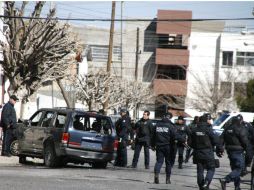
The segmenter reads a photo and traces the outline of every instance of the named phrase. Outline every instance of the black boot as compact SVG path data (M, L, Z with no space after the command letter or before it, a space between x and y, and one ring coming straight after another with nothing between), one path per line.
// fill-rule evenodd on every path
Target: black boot
M157 184L159 184L159 174L157 173L155 173L154 179L154 183Z
M202 190L209 190L209 185L211 184L207 181L205 181L202 187Z
M247 168L245 167L241 172L241 177L242 177L248 174Z
M178 168L181 169L182 169L182 162L179 162L179 164Z
M238 186L237 187L236 185L235 190L241 190L240 185Z
M171 184L170 176L166 176L166 184Z
M226 190L226 180L224 179L220 179L220 182L222 190Z

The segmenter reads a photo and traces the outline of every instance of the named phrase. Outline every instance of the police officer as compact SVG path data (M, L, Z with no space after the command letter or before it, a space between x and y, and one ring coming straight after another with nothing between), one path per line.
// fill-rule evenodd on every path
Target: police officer
M242 172L241 175L242 176L246 175L248 173L247 171L247 167L250 167L252 161L253 155L254 151L253 153L254 143L254 129L252 125L250 123L243 121L243 119L241 115L239 115L240 118L242 123L246 130L248 138L248 144L247 148L248 150L246 151L245 158L245 164Z
M170 152L170 144L173 140L175 136L175 133L172 127L172 124L170 120L170 115L167 113L163 119L159 122L156 125L152 131L151 140L151 145L153 150L156 150L156 163L154 169L154 175L155 173L154 179L154 183L158 184L159 182L159 174L165 158L166 168L166 184L170 184L171 183L170 179L171 173Z
M14 108L15 103L19 100L16 95L11 95L8 103L4 105L1 115L1 126L2 128L4 133L4 137L2 147L2 156L11 156L10 149L11 141L13 137L13 131L16 127L17 121L16 112Z
M143 114L143 118L138 121L135 125L134 130L136 131L135 146L134 155L132 163L132 168L136 168L137 166L138 161L141 149L144 147L145 164L145 168L148 169L149 169L150 156L149 150L150 144L150 136L152 128L152 123L149 119L150 112L147 109Z
M197 116L195 116L193 122L187 127L189 127L189 131L190 131L197 127L198 121L199 121L199 117ZM192 155L192 148L188 148L186 151L185 163L188 163L189 160Z
M125 109L121 109L120 114L121 116L122 117L117 120L115 125L116 129L117 136L119 141L117 149L117 153L114 165L117 166L122 167L126 167L127 165L127 149L128 137L128 133L130 128L131 122L131 120L127 113L127 110Z
M241 116L237 116L233 117L232 122L232 124L226 127L221 135L221 140L224 145L225 143L225 145L230 163L231 169L232 170L225 178L221 179L220 180L222 190L226 190L226 183L232 182L233 181L235 186L235 190L240 190L240 176L242 169L244 165L244 159L243 154L244 150L247 150L248 142L248 137L246 131L246 130L242 125Z
M183 157L185 147L187 143L187 136L189 135L190 131L188 127L184 124L184 120L182 116L179 116L178 119L177 123L175 124L176 130L176 135L178 139L177 142L178 159L178 164L179 162L178 168L181 169L182 169ZM176 155L176 152L175 153Z
M212 129L210 128L208 123L207 122L207 117L204 115L200 117L200 118L196 128L193 128L190 135L188 140L188 144L193 148L193 163L198 165L197 166L197 182L200 190L208 190L211 182L213 178L215 171L215 163L214 150L214 146L216 146L217 152L219 152L218 156L221 156L221 152L223 152L222 146L220 146L218 136L214 134ZM207 173L205 177L204 176L204 171L206 168L207 172Z

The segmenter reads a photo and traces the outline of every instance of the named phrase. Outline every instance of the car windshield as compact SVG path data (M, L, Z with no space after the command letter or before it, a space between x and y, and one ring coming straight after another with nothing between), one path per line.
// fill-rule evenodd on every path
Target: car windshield
M229 114L224 114L222 115L214 121L213 126L218 126L223 122L229 117Z

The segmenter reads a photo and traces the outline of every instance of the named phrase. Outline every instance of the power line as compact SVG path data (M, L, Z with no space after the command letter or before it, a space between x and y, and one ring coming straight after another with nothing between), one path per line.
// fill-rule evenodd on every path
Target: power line
M89 18L88 19L82 18L66 18L57 17L53 18L50 18L51 20L55 20L74 21L94 21L109 22L113 21L117 22L121 21L130 22L142 22L146 21L155 22L188 22L205 21L220 21L235 20L233 21L240 20L254 20L254 18L223 18L199 19L143 19L145 18L137 19L107 19ZM12 16L0 15L0 18L7 18L26 19L32 19L41 20L45 20L50 19L46 17L38 17L20 16Z

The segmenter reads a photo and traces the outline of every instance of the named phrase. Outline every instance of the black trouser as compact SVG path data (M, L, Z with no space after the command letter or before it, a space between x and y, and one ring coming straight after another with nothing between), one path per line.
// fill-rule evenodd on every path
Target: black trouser
M1 155L3 156L4 155L5 145L6 129L2 128L2 136L3 134L2 142L2 146Z
M206 181L207 181L209 185L210 184L213 178L215 171L214 160L199 160L197 164L197 182L199 187L201 188L205 182ZM207 172L205 178L204 176L204 172L206 168ZM212 163L210 167L209 162L211 162Z
M183 162L184 147L185 148L183 145L179 144L177 145L178 155L178 162L180 166Z
M10 147L13 137L13 129L11 128L9 128L5 130L4 137L4 154L8 154L12 153L10 151Z
M176 155L177 151L177 144L176 143L172 143L172 145L170 147L170 161L171 167L173 167L175 162Z
M156 163L154 169L154 173L155 173L159 174L164 161L165 158L166 168L165 167L166 174L169 178L171 174L171 170L170 153L170 146L168 145L164 145L162 146L158 146L156 149Z
M142 149L143 146L144 148L144 158L145 166L148 167L149 167L150 158L149 147L146 142L141 142L143 143L135 143L134 158L133 156L132 166L135 167L137 166L138 161L141 149Z
M250 167L252 160L254 152L253 150L253 146L251 143L248 147L248 150L246 151L245 158L245 167Z
M123 141L119 142L117 150L117 153L114 165L116 166L125 167L127 166L127 141L125 140L121 140Z
M240 187L240 176L242 169L244 166L244 164L243 151L238 150L240 151L233 150L235 151L230 150L232 151L227 151L228 157L230 161L230 166L232 171L225 177L227 183L234 181L235 188L236 187Z

